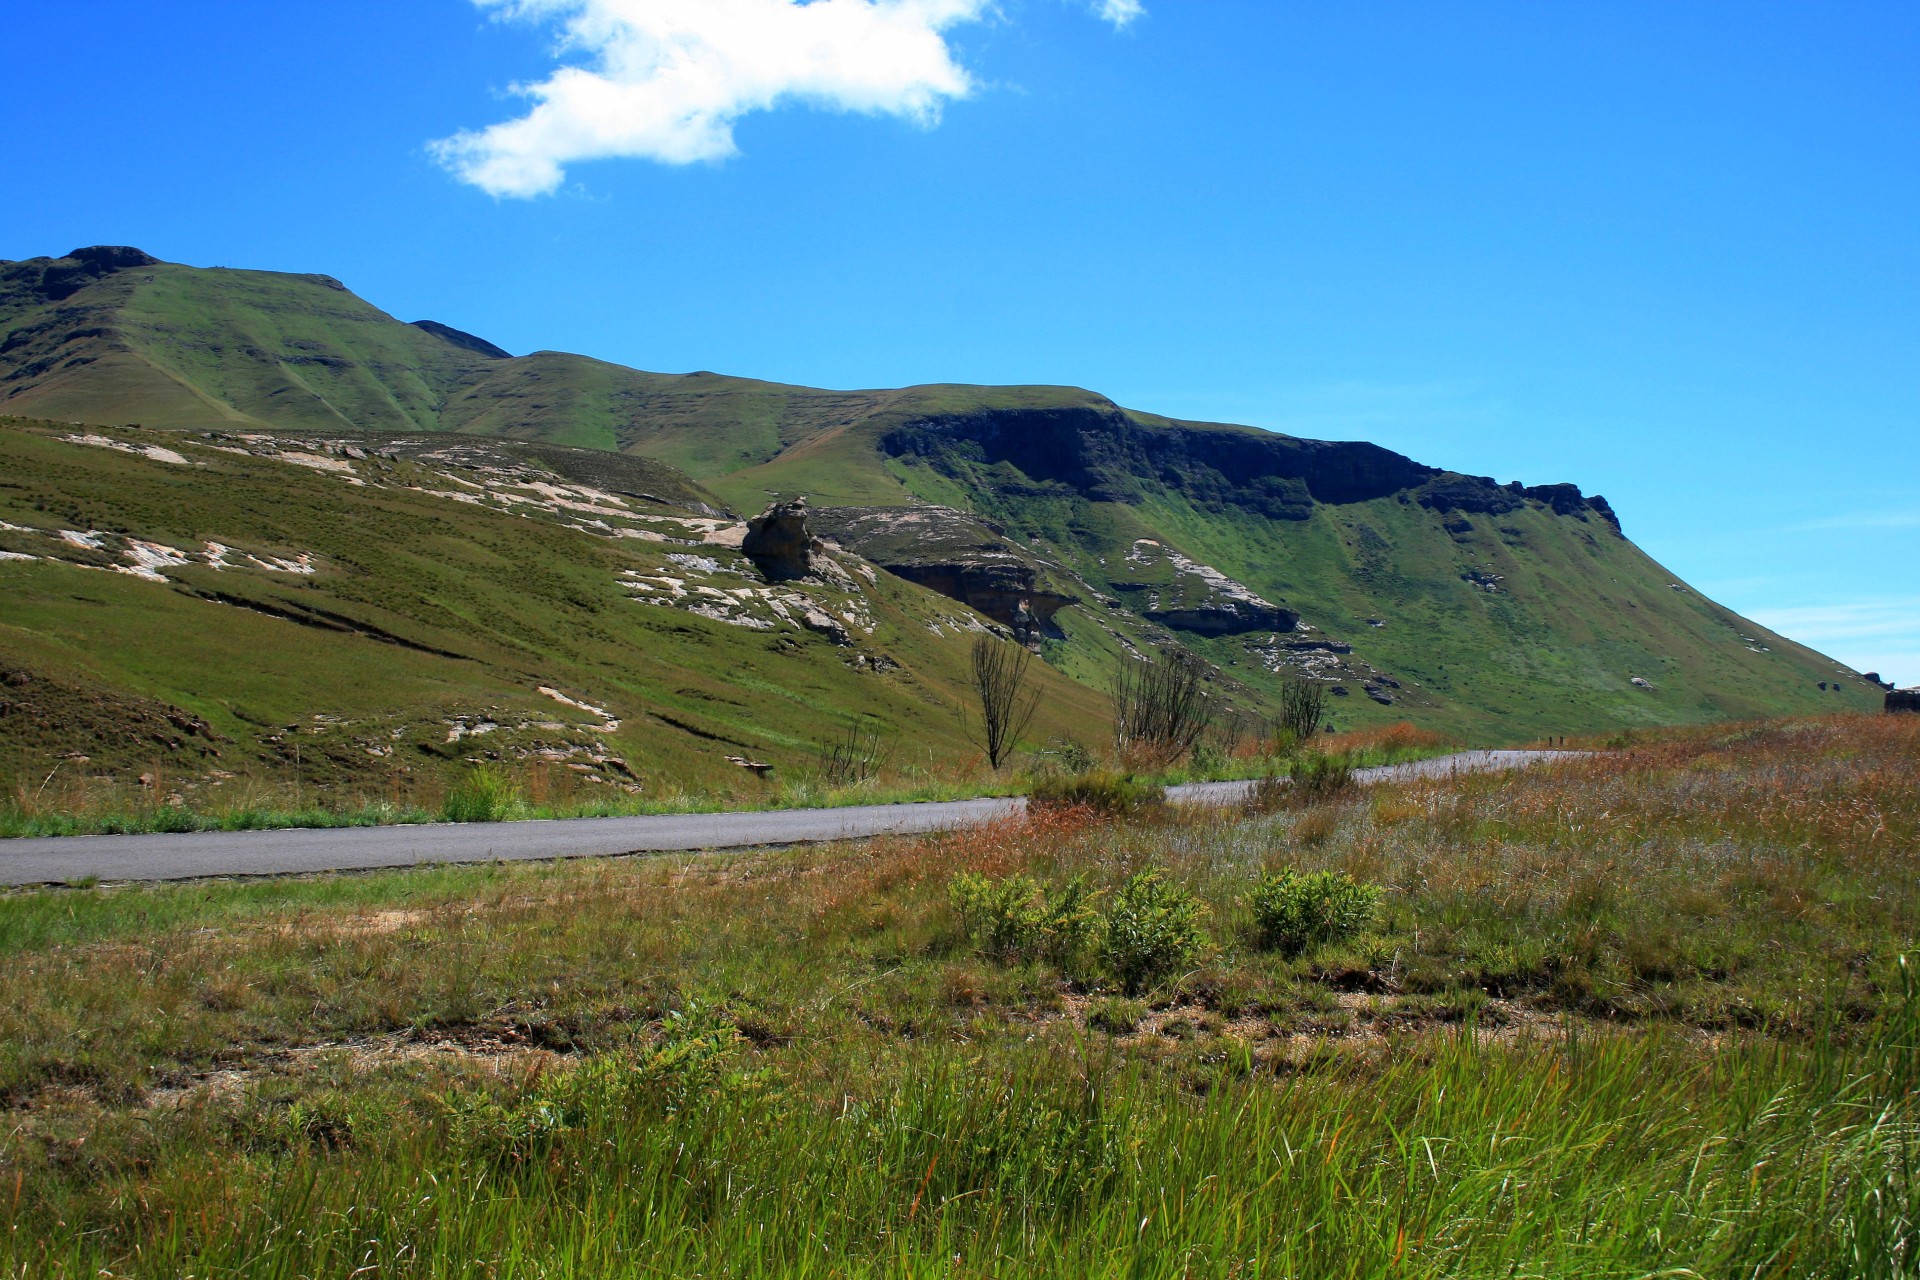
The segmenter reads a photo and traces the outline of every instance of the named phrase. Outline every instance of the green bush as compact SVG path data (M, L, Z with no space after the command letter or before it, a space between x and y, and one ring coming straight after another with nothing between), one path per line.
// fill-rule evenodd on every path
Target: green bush
M1376 886L1358 883L1345 873L1326 871L1303 874L1289 869L1265 875L1248 896L1260 945L1294 955L1351 936L1372 926L1382 891Z
M1115 895L1106 915L1101 940L1101 959L1108 970L1120 981L1127 994L1134 995L1183 966L1207 944L1200 923L1205 908L1191 893L1162 879L1160 872L1148 870L1134 874Z
M1137 1030L1146 1013L1146 1007L1138 1001L1121 998L1107 998L1096 1001L1089 1005L1086 1017L1087 1027L1115 1036L1127 1035Z
M1035 772L1074 775L1084 774L1094 769L1097 763L1095 753L1078 740L1070 738L1058 738L1050 741L1046 747L1031 752Z
M442 809L443 820L454 823L475 823L500 821L511 815L521 803L518 791L504 772L492 766L482 766L475 768L448 793Z
M708 1098L751 1083L755 1078L736 1069L742 1038L735 1023L709 1006L693 1003L665 1018L655 1044L587 1057L575 1066L536 1076L525 1090L504 1098L483 1087L457 1087L439 1097L453 1145L469 1160L495 1160L518 1163L564 1135L626 1123L635 1115L662 1117L684 1113Z
M1287 799L1295 804L1310 805L1341 797L1355 788L1354 772L1351 764L1345 757L1312 752L1299 755L1292 769Z
M1046 776L1033 779L1029 792L1029 807L1036 809L1084 808L1105 816L1128 818L1159 811L1165 804L1164 790L1158 785L1141 781L1130 776L1095 772L1066 777Z
M1029 876L1017 874L996 880L969 871L956 876L949 886L949 899L965 932L985 955L1004 961L1026 958L1043 958L1067 964L1085 949L1100 925L1093 904L1097 894L1088 888L1085 878L1077 875L1060 888L1050 891Z

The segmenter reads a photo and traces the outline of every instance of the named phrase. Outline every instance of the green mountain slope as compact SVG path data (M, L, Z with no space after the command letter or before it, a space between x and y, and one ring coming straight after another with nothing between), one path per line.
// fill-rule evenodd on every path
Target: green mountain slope
M379 792L394 777L443 775L474 759L550 763L627 794L729 782L743 776L729 756L798 767L860 719L934 765L971 755L960 721L967 647L984 623L964 607L849 558L823 582L768 585L738 555L739 522L715 515L695 485L663 498L674 473L649 460L448 437L187 434L0 419L0 779L36 778L78 754L80 769L186 774L263 772ZM1098 727L1097 695L1042 668L1048 691L1038 733L1086 735Z
M0 410L73 421L158 427L477 435L598 450L664 462L742 514L789 495L857 512L840 520L849 549L972 603L1036 639L1057 669L1096 689L1124 650L1181 642L1213 660L1241 701L1256 708L1284 677L1303 671L1334 685L1342 725L1406 718L1486 740L1753 714L1872 707L1880 692L1853 673L1702 598L1631 544L1606 503L1565 484L1526 489L1442 471L1368 444L1304 441L1238 426L1178 422L1124 409L1081 388L939 386L835 392L701 373L665 376L551 351L516 358L444 325L399 323L325 277L187 268L121 248L0 265ZM884 513L935 508L952 539L927 541Z

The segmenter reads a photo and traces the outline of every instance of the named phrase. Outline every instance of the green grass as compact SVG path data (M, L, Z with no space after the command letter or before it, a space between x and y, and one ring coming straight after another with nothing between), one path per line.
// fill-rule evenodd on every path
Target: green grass
M0 1098L10 1110L0 1141L0 1275L515 1275L1610 1276L1911 1274L1920 1073L1918 721L1859 717L1648 737L1622 755L1513 776L1409 784L1302 811L1112 825L1071 819L774 855L457 868L280 881L28 892L0 896ZM1103 919L1144 870L1205 905L1203 952L1128 998L1120 978L1044 948L990 953L955 914L951 885L1025 876L1031 902L1077 879ZM1338 871L1383 893L1361 933L1286 954L1263 947L1250 903L1264 873Z

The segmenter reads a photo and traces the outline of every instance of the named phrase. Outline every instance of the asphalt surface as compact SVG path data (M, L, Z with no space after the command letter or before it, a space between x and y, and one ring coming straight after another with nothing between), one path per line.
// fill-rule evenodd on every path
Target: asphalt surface
M1025 799L1017 797L861 807L498 823L44 838L0 840L0 885L60 884L82 880L151 881L382 869L428 864L531 860L726 849L806 843L951 829L983 824L1025 812ZM1572 754L1542 751L1474 751L1409 764L1358 771L1358 780L1369 783L1509 770ZM1190 783L1167 789L1173 803L1229 805L1248 798L1254 782Z

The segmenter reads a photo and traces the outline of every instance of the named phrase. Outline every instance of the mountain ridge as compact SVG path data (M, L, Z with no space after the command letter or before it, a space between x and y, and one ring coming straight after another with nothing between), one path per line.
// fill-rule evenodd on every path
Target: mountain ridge
M1032 638L1063 673L1098 689L1121 654L1171 642L1194 649L1257 705L1293 675L1329 681L1348 721L1404 715L1489 741L1579 729L1851 706L1867 688L1856 674L1703 598L1631 544L1611 503L1572 484L1505 484L1432 466L1369 442L1309 440L1234 424L1189 422L1126 408L1084 387L930 384L894 389L829 390L710 373L661 374L552 350L514 357L488 341L437 322L401 323L326 276L178 266L126 247L102 247L0 265L0 413L170 429L457 434L623 453L670 466L744 516L772 501L807 495L823 508L882 513L845 521L850 550L971 605ZM953 511L928 548L915 548L886 511ZM993 551L969 520L1003 530Z

